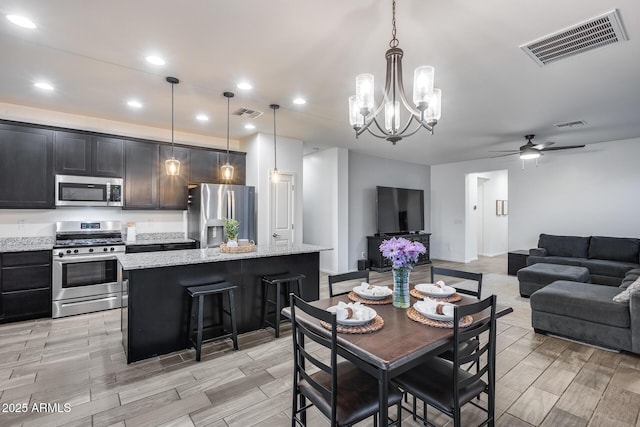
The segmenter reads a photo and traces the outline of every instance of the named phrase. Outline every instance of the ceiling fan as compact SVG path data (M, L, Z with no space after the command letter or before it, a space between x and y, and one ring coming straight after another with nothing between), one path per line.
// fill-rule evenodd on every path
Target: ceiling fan
M528 142L517 150L492 151L495 152L509 153L495 157L501 157L519 154L521 160L536 159L543 155L543 152L550 151L565 150L567 149L582 148L586 145L575 145L565 146L549 147L555 143L553 142L547 142L539 144L534 144L532 141L535 135L531 134L524 137Z

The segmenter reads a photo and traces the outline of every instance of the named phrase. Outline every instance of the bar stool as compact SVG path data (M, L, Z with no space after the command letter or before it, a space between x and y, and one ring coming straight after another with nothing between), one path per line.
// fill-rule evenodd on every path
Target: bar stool
M275 337L278 338L280 333L281 310L285 305L288 300L288 296L289 292L293 292L300 297L302 288L302 280L306 277L302 274L296 273L285 273L276 275L262 276L263 291L262 306L262 325L263 329L267 324L275 328ZM269 299L269 292L273 285L275 288L276 296L275 300ZM275 314L275 320L273 323L266 319L269 314ZM275 312L268 312L268 304L275 307ZM295 284L296 290L291 290L291 284ZM282 296L283 291L285 295L284 302ZM289 319L281 319L284 321Z
M203 343L228 338L232 338L234 350L238 350L236 319L235 316L235 302L234 291L238 287L228 282L221 282L219 283L200 285L187 288L187 293L191 298L189 306L189 342L196 348L196 361L200 361L201 357L201 348ZM215 326L220 326L225 333L223 322L224 322L223 315L226 314L230 317L232 331L223 335L203 340L204 306L204 298L209 295L218 295L220 304L220 324ZM197 311L196 340L194 341L192 335L192 318L191 314L194 298L197 298ZM229 299L229 311L224 309L222 298L224 294L227 294Z

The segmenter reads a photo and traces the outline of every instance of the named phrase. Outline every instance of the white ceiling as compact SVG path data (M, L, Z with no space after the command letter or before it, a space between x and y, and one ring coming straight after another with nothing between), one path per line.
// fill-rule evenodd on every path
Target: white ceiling
M277 135L300 139L309 147L340 146L378 156L426 164L437 164L492 156L488 151L514 149L524 143L524 134L535 133L537 142L552 140L559 144L586 144L640 136L640 43L636 30L640 28L640 3L636 0L446 1L424 0L397 0L397 35L404 53L405 80L410 92L414 67L432 64L436 69L436 84L443 92L442 118L432 137L424 131L395 145L366 135L357 140L348 122L348 97L355 92L355 75L364 72L374 72L377 86L383 85L385 60L391 29L391 0L236 0L192 0L180 2L161 0L55 0L0 0L0 14L27 14L39 27L28 31L0 18L0 43L1 61L0 101L162 128L170 128L170 86L163 78L171 74L182 81L175 88L175 130L225 137L226 133L226 101L221 92L233 90L232 111L241 106L266 112L255 121L256 131L244 130L245 120L231 116L231 138L238 139L257 131L273 133L273 116L268 104L279 103ZM615 8L619 10L629 41L563 60L540 69L518 46ZM165 57L168 63L161 68L146 63L144 56L156 52ZM559 130L552 124L575 120L587 121L587 127ZM57 89L46 94L32 86L39 79L50 80ZM137 112L126 107L126 99L138 97L146 106ZM241 80L250 80L255 89L245 93L234 86ZM203 125L194 118L197 112L206 112L212 119ZM309 102L297 107L291 101L300 94Z

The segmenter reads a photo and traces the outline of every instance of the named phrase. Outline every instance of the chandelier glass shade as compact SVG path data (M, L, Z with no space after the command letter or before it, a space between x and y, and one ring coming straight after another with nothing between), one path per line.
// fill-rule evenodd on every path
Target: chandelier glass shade
M178 176L180 172L180 161L175 158L174 153L174 85L180 83L178 79L174 77L166 77L166 81L171 84L171 157L165 161L165 170L167 175L174 176Z
M230 92L224 92L223 94L227 99L227 159L226 163L221 168L221 175L223 180L230 181L233 179L234 172L234 168L229 162L229 137L230 115L230 98L234 97L234 93Z
M403 51L398 46L399 42L396 37L395 0L392 4L392 38L389 44L390 48L386 52L386 78L383 98L376 106L374 96L374 74L361 74L356 77L356 94L349 98L349 112L350 124L356 132L356 138L366 131L376 137L386 139L394 144L403 138L413 135L423 128L432 133L434 128L441 116L441 90L434 88L434 77L435 71L432 66L420 66L415 69L414 74L412 104L407 100L404 87L402 63ZM402 124L401 109L401 104L408 114L406 122ZM377 117L384 112L384 121Z

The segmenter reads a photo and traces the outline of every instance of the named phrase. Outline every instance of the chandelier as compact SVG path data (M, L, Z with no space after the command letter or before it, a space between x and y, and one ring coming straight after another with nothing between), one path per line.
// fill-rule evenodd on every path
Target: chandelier
M361 74L356 77L356 95L349 97L349 113L350 123L356 133L356 138L368 130L373 136L385 139L395 145L400 139L413 135L423 128L432 133L441 116L441 89L434 89L434 68L430 66L420 66L414 70L413 105L409 103L405 94L403 81L402 64L403 51L398 46L399 42L396 36L396 20L395 16L396 0L392 2L392 38L389 44L390 48L386 52L386 79L383 99L375 107L374 98L374 74ZM409 113L409 117L405 125L401 126L400 107L400 101ZM384 120L383 127L377 118L384 109Z

